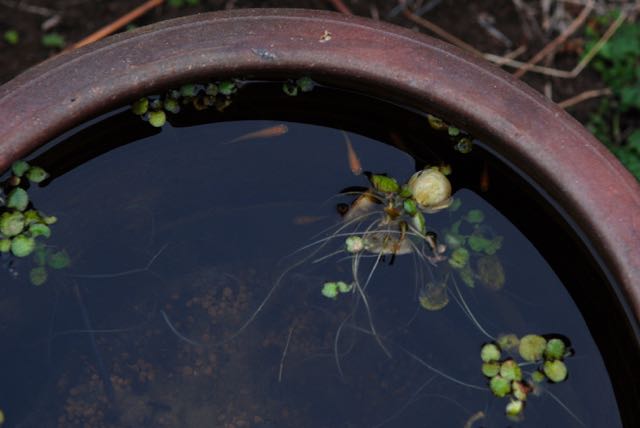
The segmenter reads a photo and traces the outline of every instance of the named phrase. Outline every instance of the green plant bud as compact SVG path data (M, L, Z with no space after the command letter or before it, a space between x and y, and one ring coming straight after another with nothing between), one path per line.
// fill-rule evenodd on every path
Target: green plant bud
M492 378L500 373L500 363L496 361L491 361L493 362L486 362L482 364L482 371L483 375L489 378Z
M0 217L0 232L5 238L9 238L17 235L21 233L25 226L25 222L24 215L19 212L15 211L13 212L7 212L3 213Z
M519 349L519 353L523 359L530 362L534 362L539 360L542 358L544 351L546 347L546 340L542 336L536 335L526 335L520 339Z
M14 256L19 257L25 257L31 254L35 248L35 241L32 237L28 237L24 235L18 235L12 239L11 246L11 251Z
M381 175L372 175L370 179L371 183L375 189L380 192L387 193L396 193L400 191L400 187L397 182L394 178Z
M552 360L559 359L563 359L566 349L565 343L561 339L555 338L551 338L547 343L544 353L545 359Z
M502 377L498 375L491 378L490 383L490 388L494 395L501 398L505 396L511 392L511 381Z
M33 183L40 183L45 180L49 177L49 175L45 170L41 168L36 166L32 166L27 170L26 174L26 178Z
M483 362L492 362L500 360L501 356L501 352L498 346L493 343L486 343L481 349L481 358Z
M36 267L32 269L31 269L29 274L30 280L31 283L36 286L39 286L45 283L47 279L48 275L46 269L43 267Z
M19 160L13 163L11 168L14 175L18 177L22 177L24 173L28 170L30 166L26 161L23 160Z
M15 188L8 193L6 205L9 208L14 208L19 211L24 211L29 203L29 198L27 193L24 189L20 188Z
M449 264L453 267L457 269L461 269L465 267L469 260L469 252L464 248L461 247L454 250L451 255L449 259Z
M134 114L141 116L148 112L149 102L148 98L144 97L133 103L131 109Z
M543 367L544 373L550 381L557 383L564 381L567 378L568 372L566 365L562 361L558 360L551 361L545 361Z
M158 111L150 111L148 114L148 119L150 124L155 127L162 127L166 122L166 115L164 111L160 110Z
M522 372L520 367L513 359L509 359L501 363L500 374L503 378L513 381L520 381L522 378Z

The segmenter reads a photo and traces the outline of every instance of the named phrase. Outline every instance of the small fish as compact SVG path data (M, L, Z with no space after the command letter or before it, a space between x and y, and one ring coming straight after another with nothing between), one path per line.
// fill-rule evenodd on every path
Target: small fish
M487 192L489 189L490 183L488 167L487 163L485 162L483 166L483 168L480 179L480 190L483 192Z
M242 135L223 144L230 144L253 139L266 138L270 138L280 136L286 134L288 131L288 127L283 124L277 125Z
M348 159L351 172L356 176L362 174L363 169L360 161L356 153L353 148L350 140L346 132L342 130L343 136L344 134L345 142L347 147L348 155Z

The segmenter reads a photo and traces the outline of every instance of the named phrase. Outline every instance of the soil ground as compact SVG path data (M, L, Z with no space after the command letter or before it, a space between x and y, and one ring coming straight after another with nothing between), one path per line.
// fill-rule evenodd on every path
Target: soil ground
M11 29L18 31L19 41L14 46L0 39L0 83L6 82L27 68L36 64L57 53L56 49L47 48L42 45L41 38L47 32L55 32L63 35L67 45L73 44L143 3L143 0L120 0L102 1L80 0L0 0L0 35ZM558 30L529 35L513 0L485 0L463 1L457 0L427 1L407 1L415 7L431 4L436 5L422 16L481 51L501 55L525 44L527 48L521 58L529 58L558 34ZM164 4L135 21L136 27L163 20L185 15L231 8L272 7L289 7L334 10L330 0L207 0L191 1L197 5L188 5L189 1L183 0L183 6L171 6L171 1L167 0ZM555 79L529 73L522 79L541 92L546 91L556 101L561 101L584 91L602 87L599 77L588 68L576 79ZM355 14L384 20L419 31L428 32L404 17L399 8L397 0L342 0ZM553 66L566 69L572 68L577 61L578 53L571 46L580 46L581 34L580 29L561 52L555 55ZM596 106L598 101L594 100L582 103L570 109L570 113L583 122L587 119L588 112ZM503 33L512 44L508 46L486 30L479 22L483 16L494 20L493 27ZM576 17L581 7L567 3L563 6L567 17ZM529 2L535 20L541 21L543 15L537 2ZM59 21L50 28L45 28L55 20Z

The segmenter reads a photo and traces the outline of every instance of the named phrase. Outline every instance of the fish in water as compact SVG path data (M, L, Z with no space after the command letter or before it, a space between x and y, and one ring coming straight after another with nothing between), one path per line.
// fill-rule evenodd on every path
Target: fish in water
M361 174L363 170L361 163L356 153L346 132L342 131L344 136L348 154L348 159L351 172L356 176Z
M256 139L265 138L269 138L281 136L288 132L288 128L285 124L281 124L251 132L240 136L223 144L230 144L249 140Z

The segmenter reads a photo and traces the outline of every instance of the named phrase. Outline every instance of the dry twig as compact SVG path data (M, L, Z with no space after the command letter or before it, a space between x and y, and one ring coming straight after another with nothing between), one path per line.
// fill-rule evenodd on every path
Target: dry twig
M536 64L543 59L556 50L560 44L564 43L568 37L574 33L577 29L581 27L584 22L593 9L594 5L593 0L589 0L588 4L584 7L580 13L564 31L535 55L525 64L519 67L514 74L515 77L520 78Z
M612 92L610 88L599 89L589 90L581 93L577 95L557 103L560 108L566 109L576 105L587 100L599 97L612 95Z
M349 15L353 15L352 11L341 1L343 0L329 0L329 1L336 10L344 14Z
M597 54L627 18L626 12L621 12L617 19L610 25L602 36L574 68L570 71L547 67L532 65L528 68L528 71L550 76L561 78L573 78L577 77ZM524 67L527 63L511 59L505 59L504 57L487 53L483 57L492 62L516 68Z
M484 54L472 46L453 35L430 21L426 20L426 19L416 15L408 10L404 10L403 15L408 19L413 22L437 35L443 39L455 45L460 48L478 56L481 58Z
M71 46L69 49L75 49L95 42L117 31L121 28L148 12L148 11L161 5L165 0L148 0L147 2L129 12L110 24L95 32Z

